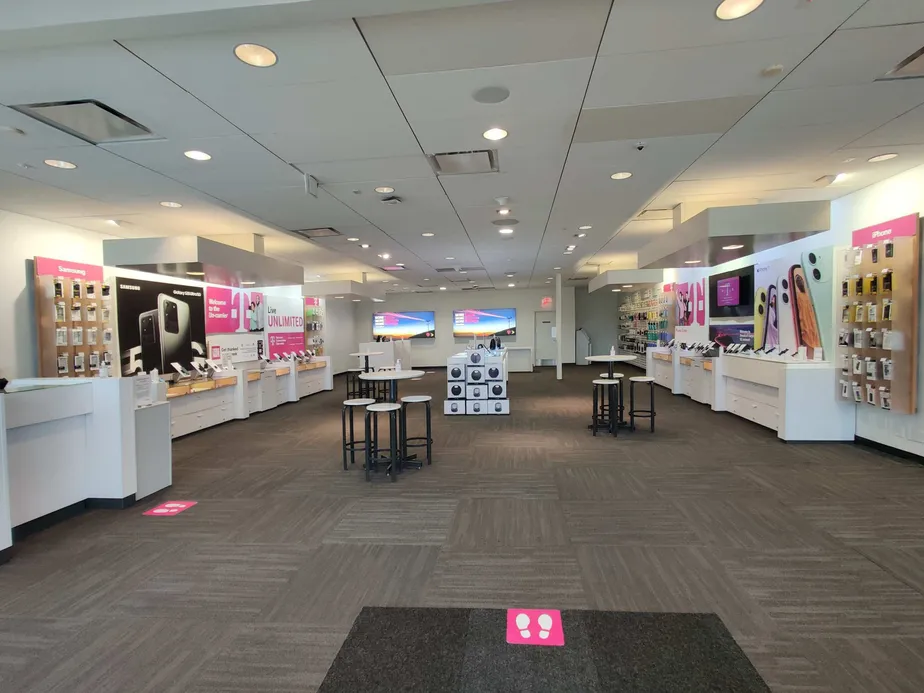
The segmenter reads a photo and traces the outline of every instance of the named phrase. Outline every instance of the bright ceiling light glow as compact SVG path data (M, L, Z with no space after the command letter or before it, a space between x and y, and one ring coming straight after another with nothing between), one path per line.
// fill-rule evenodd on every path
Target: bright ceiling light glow
M359 238L355 237L350 237L346 239L350 242L358 242L359 240Z
M113 219L110 219L105 222L108 224L114 226L121 226L122 221Z
M590 225L579 226L579 230L584 231L592 229L592 226Z
M335 299L342 299L345 297L343 296L335 296Z
M200 271L187 271L186 274L190 276L204 276L205 274L204 272Z
M508 136L508 132L501 128L491 128L483 133L483 137L488 140L495 141L502 140Z
M623 288L631 288L634 286L632 285L622 285Z
M742 244L732 244L734 245L723 246L722 249L725 250L737 250L742 248L745 246Z
M753 12L762 5L763 0L723 0L716 9L716 16L719 20L728 21L738 19L748 15Z
M611 179L616 180L624 180L632 177L633 174L630 172L618 172L611 175Z
M183 206L182 204L177 202L171 201L163 201L158 204L164 207L173 209L180 208Z
M379 254L379 257L386 260L391 258L389 257L391 257L389 253L381 253L383 254Z
M888 153L871 157L867 162L873 163L877 163L890 160L898 157L898 153Z
M47 159L43 161L47 166L63 169L70 170L78 168L75 164L67 161L52 159Z
M426 238L433 237L435 234L431 232L430 232L425 232L421 234L424 237L428 237Z
M565 255L570 255L574 252L569 250L562 253Z
M838 173L834 178L831 184L837 184L843 182L849 178L851 174L845 173Z
M508 283L508 288L512 288L515 287L515 283Z
M503 228L499 229L499 234L508 235L513 234L514 230L511 228Z
M390 186L380 186L375 188L375 192L382 194L390 194L395 192L394 188Z
M459 270L459 274L467 274L467 271L465 270Z
M561 267L553 267L553 270L561 270Z
M369 244L362 244L359 246L363 249L367 249L370 247Z
M511 210L507 208L502 208L498 210L498 214L502 216L504 216L509 215Z
M403 263L395 263L395 266L400 267L405 267L405 264Z
M352 299L353 302L361 302L361 299Z
M428 278L424 278L424 281L430 281L430 279Z
M254 281L241 281L241 284L247 286L255 285L257 283Z
M449 260L453 260L456 258L452 257L447 257L444 259Z
M621 292L621 289L612 289L612 292Z
M585 233L581 233L576 235L578 236L576 237L581 238L585 238L587 234Z
M699 264L703 261L699 260L689 260L684 262L686 263L684 264Z
M447 287L439 287L440 292L441 291L443 291L447 290Z
M184 151L184 156L190 159L198 161L207 161L211 159L211 155L199 150L190 150L185 152Z
M263 68L271 67L276 64L278 59L276 54L270 49L258 44L244 43L235 46L234 53L237 58L246 64L254 67Z

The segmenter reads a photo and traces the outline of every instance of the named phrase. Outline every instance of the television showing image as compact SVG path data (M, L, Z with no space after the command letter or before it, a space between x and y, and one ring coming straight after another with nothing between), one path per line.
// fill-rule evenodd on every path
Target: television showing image
M737 306L740 302L740 276L734 276L716 281L716 302L719 307L730 306Z
M715 275L709 276L709 315L710 321L725 319L748 319L753 317L754 313L754 265Z
M392 339L423 339L435 337L435 313L431 311L408 311L404 312L389 312L373 313L373 337L388 337Z
M499 336L503 337L516 335L516 309L470 309L453 311L453 336L458 337L486 337Z

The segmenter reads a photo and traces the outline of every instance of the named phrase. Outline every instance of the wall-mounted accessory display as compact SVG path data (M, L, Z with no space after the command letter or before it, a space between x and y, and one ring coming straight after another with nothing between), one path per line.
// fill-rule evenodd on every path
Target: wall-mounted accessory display
M312 350L318 356L323 355L324 335L324 304L320 298L312 297L305 297L304 301L305 311L305 339L306 347Z
M403 312L382 312L373 314L373 337L388 337L392 339L404 339L435 338L436 334L435 323L435 313L431 311L407 311Z
M851 248L844 252L841 262L841 327L839 331L838 352L854 364L851 370L852 387L847 393L840 387L840 396L885 410L906 414L915 413L917 398L917 370L920 251L920 223L918 214L914 214L853 232Z
M469 337L516 336L516 309L510 308L506 309L475 309L453 310L453 336L463 338Z
M34 280L36 327L38 342L38 372L40 377L75 377L93 375L86 367L95 343L90 340L102 330L110 330L109 317L110 300L108 286L103 280L103 267L42 257L34 257Z
M169 371L172 361L190 365L193 360L206 358L204 287L172 284L142 280L118 278L116 284L118 338L120 351L121 373L128 376L141 371L147 373L155 369L162 373Z
M647 346L656 346L667 343L674 338L677 316L681 311L679 306L675 306L675 285L666 285L659 287L640 291L627 295L619 307L619 321L618 346L621 351L636 354L645 354ZM684 319L694 320L692 314L695 299L691 299L688 306L684 306L682 313ZM688 317L686 312L688 308L691 312Z

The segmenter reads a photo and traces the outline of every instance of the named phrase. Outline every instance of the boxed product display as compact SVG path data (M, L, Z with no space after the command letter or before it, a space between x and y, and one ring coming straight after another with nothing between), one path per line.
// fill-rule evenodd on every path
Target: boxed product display
M453 355L447 359L447 398L444 403L444 415L470 415L509 414L509 402L507 398L507 384L506 351L502 349L492 350L480 346L468 348L464 353Z

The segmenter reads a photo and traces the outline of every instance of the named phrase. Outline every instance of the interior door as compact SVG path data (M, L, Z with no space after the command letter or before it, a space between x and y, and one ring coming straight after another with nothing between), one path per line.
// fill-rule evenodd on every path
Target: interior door
M556 366L557 348L554 337L555 323L555 312L544 311L535 313L535 357L537 366Z

